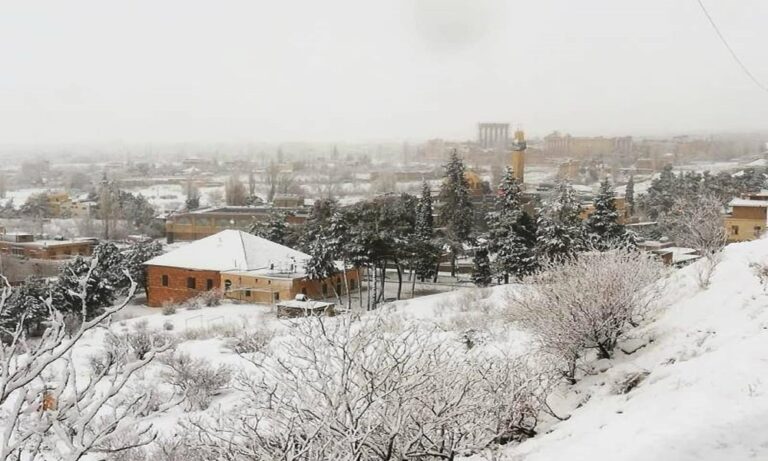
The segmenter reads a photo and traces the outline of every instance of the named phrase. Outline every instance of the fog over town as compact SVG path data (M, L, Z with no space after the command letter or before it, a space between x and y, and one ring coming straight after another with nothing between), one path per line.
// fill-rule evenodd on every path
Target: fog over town
M351 461L740 460L768 458L765 334L768 323L768 68L766 59L768 2L555 0L228 1L7 1L0 7L0 461L253 461Z

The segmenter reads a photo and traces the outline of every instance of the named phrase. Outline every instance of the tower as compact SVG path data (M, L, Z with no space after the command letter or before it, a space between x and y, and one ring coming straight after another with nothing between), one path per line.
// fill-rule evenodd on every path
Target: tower
M511 166L514 176L521 185L524 184L525 153L527 146L523 130L517 129L514 134L515 141L512 147L511 160Z

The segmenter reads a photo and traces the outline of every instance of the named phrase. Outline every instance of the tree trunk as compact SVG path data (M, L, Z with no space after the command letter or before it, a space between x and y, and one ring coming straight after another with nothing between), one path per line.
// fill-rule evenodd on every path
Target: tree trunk
M411 291L411 298L412 300L415 296L416 275L414 268L412 266L411 271L411 284L412 282Z
M401 266L399 262L396 262L396 267L398 279L398 289L396 299L399 300L401 299L402 287L403 279L402 274L402 270Z
M372 284L373 288L372 299L372 304L370 307L371 311L372 310L376 308L377 301L378 287L377 279L378 269L374 263L373 267Z
M351 293L349 289L349 286L346 265L346 261L343 261L343 265L344 283L345 289L347 296L347 310L351 310Z
M359 267L356 267L356 271L358 284L357 285L358 289L359 303L359 307L362 312L363 307L362 292L362 281L360 269Z

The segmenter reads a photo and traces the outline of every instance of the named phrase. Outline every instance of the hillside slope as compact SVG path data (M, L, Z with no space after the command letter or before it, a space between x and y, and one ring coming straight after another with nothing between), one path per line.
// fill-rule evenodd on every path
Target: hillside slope
M595 363L595 373L575 386L562 389L559 403L555 397L556 411L571 418L551 427L549 431L518 446L507 448L502 459L531 461L548 460L674 460L679 461L768 459L768 432L764 429L768 416L768 296L748 264L754 262L768 262L768 239L728 246L708 289L702 290L697 287L694 276L695 266L676 272L668 283L664 300L649 322L632 333L629 351L641 344L647 344L630 355L619 352L612 363ZM639 385L625 394L616 391L616 383L635 372L649 372Z

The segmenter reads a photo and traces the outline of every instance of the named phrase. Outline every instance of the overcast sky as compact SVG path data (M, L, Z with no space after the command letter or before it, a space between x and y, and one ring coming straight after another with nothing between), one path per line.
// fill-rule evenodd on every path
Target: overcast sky
M746 78L722 46L694 0L245 0L17 1L0 1L0 143L195 141L310 141L331 142L474 137L478 121L509 121L538 136L556 129L577 134L665 134L674 132L763 130L768 128L768 96ZM752 72L768 86L768 0L704 0L721 29Z

